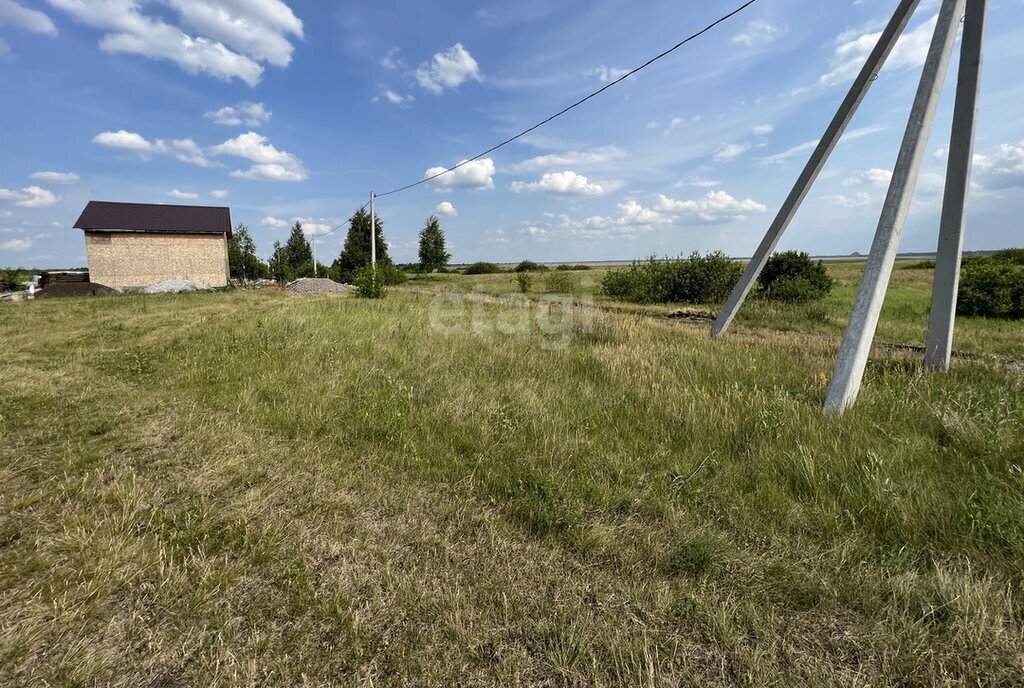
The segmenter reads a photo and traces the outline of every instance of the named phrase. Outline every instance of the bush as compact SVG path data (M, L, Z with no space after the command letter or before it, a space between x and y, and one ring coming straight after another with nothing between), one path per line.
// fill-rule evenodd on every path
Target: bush
M998 251L989 258L995 262L1017 265L1024 265L1024 248L1010 248Z
M559 264L556 269L560 271L584 271L592 269L587 265L578 265Z
M554 271L544 277L544 284L546 293L567 294L575 293L579 286L579 277L565 271Z
M758 279L760 294L765 298L784 301L808 301L822 298L832 291L834 282L821 261L814 262L806 252L788 251L781 253L777 253L769 258Z
M399 285L405 283L409 278L406 272L391 264L378 264L377 269L380 278L385 286L390 286Z
M924 270L935 269L937 263L933 260L924 260L902 266L901 269L910 270Z
M12 291L20 289L20 283L23 281L21 272L15 269L0 269L0 292L7 291Z
M980 316L992 318L1019 319L1024 318L1024 263L1019 264L1009 261L997 260L995 255L989 258L964 260L961 272L957 311L958 315L971 316Z
M534 272L547 271L550 269L546 266L529 260L524 260L513 268L513 272L519 273L528 272Z
M517 283L518 288L521 293L526 294L530 289L532 285L532 276L526 272L519 272L516 276L514 281Z
M464 274L469 275L475 275L496 274L504 272L501 267L494 263L488 262L477 262L468 266L465 270Z
M721 252L708 253L704 257L695 251L689 258L667 259L660 261L652 257L644 262L635 262L628 268L609 271L602 281L602 293L613 298L640 303L667 303L672 302L709 303L722 301L729 295L742 274L742 266Z
M386 294L386 284L383 278L383 271L379 266L376 270L370 266L365 266L355 270L353 277L352 282L355 287L357 296L364 298L383 298Z

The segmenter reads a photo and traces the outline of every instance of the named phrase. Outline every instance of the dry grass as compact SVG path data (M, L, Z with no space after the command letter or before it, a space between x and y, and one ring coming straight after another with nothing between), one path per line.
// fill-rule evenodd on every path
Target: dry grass
M871 364L860 404L840 421L819 412L837 340L826 332L771 333L752 319L731 339L712 344L701 327L597 310L588 329L574 322L566 348L550 348L562 338L530 327L521 333L444 334L431 325L428 296L419 281L383 301L236 293L8 304L0 314L7 364L0 372L0 683L7 685L931 685L1010 685L1024 683L1024 499L1024 396L1018 373L980 361L960 361L949 376L925 376L912 353L885 352ZM485 325L513 318L511 305L474 304ZM985 342L967 322L966 341Z

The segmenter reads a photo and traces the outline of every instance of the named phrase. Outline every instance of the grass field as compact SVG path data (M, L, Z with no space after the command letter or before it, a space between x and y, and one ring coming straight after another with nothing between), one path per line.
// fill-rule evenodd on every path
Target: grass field
M839 420L820 410L859 267L830 265L841 287L822 304L784 307L751 302L728 339L709 342L706 324L655 318L669 309L594 302L601 307L572 309L457 296L477 289L498 297L516 289L509 276L416 278L379 301L249 292L38 301L0 305L0 684L29 686L430 685L670 686L755 685L1023 685L1024 669L1024 324L961 320L951 373L923 374L918 353L890 346L876 350L857 406ZM931 271L897 270L878 338L892 344L921 345L925 326ZM592 294L601 271L588 271L578 297Z

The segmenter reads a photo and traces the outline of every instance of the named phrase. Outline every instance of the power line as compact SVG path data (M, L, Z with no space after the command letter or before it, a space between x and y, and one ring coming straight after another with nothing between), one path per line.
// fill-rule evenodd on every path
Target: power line
M547 118L510 138L458 164L418 181L384 193L376 194L377 198L399 193L426 183L460 168L485 156L523 137L578 107L612 87L618 84L665 57L739 14L754 4L758 0L749 0L741 6L716 20L699 31L685 38L673 46L586 96Z
M313 237L321 237L330 235L334 233L343 227L350 224L351 220L349 219L336 226L327 232L320 234L314 234ZM368 201L359 209L360 211L365 210L369 203Z

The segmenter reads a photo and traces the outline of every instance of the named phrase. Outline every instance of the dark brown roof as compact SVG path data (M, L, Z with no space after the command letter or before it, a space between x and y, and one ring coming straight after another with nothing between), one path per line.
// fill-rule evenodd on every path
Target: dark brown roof
M226 207L193 206L90 201L75 224L75 228L88 230L169 233L210 233L231 235L230 209Z

